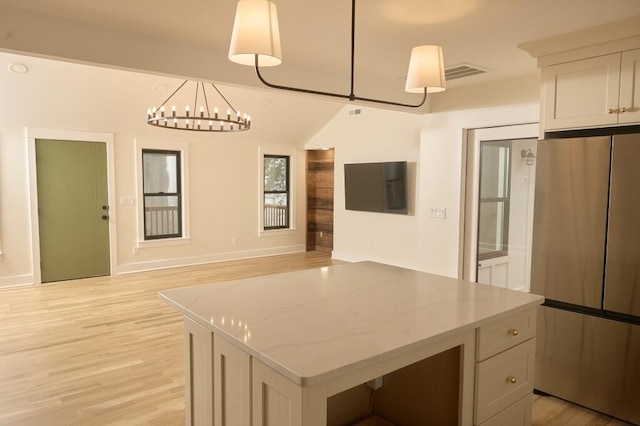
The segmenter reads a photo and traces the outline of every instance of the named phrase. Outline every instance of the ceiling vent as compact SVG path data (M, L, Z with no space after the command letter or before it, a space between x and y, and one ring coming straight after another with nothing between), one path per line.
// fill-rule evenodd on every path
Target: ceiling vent
M485 73L488 71L486 70L470 64L463 64L455 66L445 69L445 79L448 81L472 76Z

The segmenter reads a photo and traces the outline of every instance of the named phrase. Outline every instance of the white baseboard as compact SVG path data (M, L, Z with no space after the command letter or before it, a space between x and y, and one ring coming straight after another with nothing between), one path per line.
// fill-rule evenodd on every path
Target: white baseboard
M21 275L4 277L0 277L0 288L4 288L20 286L33 285L34 283L34 276L30 274L28 275Z
M334 259L352 263L355 262L365 261L370 260L361 256L348 253L340 251L333 250L332 255L332 259Z
M117 274L123 274L178 267L220 262L225 261L244 259L262 257L284 254L303 252L306 251L306 246L302 244L300 245L288 246L264 249L259 249L243 251L226 252L222 253L200 256L167 259L144 262L123 264L117 267Z

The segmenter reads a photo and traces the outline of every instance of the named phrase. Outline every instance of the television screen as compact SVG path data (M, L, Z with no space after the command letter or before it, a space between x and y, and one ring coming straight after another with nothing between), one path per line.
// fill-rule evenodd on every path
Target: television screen
M345 180L345 209L350 210L403 214L407 214L407 161L399 162L361 163L344 164Z

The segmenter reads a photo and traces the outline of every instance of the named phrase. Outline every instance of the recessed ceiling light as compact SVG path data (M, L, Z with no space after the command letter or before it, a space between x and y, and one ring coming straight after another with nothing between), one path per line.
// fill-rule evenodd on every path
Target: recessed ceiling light
M28 73L29 69L27 65L20 63L13 63L8 66L9 71L15 74L24 74Z

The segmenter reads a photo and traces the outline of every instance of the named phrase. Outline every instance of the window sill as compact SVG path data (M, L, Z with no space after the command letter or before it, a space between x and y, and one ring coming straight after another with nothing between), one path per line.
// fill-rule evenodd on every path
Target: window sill
M190 243L190 237L183 237L179 238L172 238L153 240L146 240L137 242L137 248L145 248L160 247L181 245L185 245Z
M293 235L297 233L297 229L295 228L288 228L286 229L280 229L264 230L260 230L259 233L259 237L280 236Z

